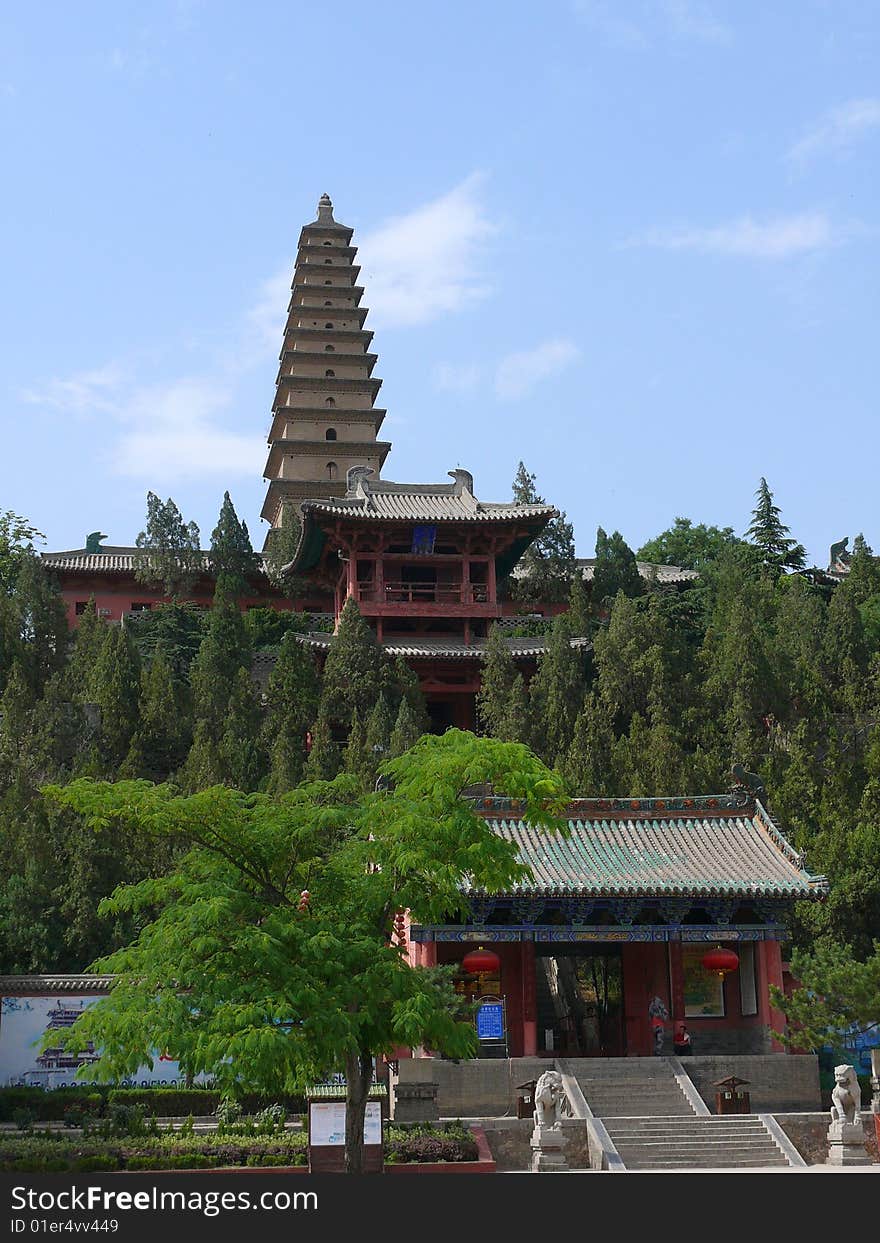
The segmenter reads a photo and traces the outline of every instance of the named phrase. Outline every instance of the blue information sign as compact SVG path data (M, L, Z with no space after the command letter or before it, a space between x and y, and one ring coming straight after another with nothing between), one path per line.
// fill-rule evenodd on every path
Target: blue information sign
M477 1010L476 1023L478 1038L482 1040L504 1040L504 1011L503 1002L482 1003Z

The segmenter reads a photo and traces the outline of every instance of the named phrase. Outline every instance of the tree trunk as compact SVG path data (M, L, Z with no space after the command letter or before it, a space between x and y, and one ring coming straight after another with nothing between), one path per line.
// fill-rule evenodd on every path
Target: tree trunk
M370 1053L362 1051L346 1055L346 1080L347 1084L346 1103L345 1168L347 1174L364 1174L364 1159L363 1144L364 1124L367 1101L372 1080L372 1057Z

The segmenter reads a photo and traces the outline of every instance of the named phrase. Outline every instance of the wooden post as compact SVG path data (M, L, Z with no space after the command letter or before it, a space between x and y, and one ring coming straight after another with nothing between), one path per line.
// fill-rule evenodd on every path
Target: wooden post
M537 1051L536 973L536 962L535 947L533 941L521 941L522 1017L523 1056L535 1056Z

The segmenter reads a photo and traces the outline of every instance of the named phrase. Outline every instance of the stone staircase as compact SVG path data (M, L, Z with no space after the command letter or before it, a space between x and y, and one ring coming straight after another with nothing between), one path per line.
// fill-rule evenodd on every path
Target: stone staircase
M686 1074L686 1064L666 1057L634 1058L572 1059L567 1062L593 1115L600 1120L627 1170L666 1170L785 1167L800 1161L795 1152L793 1158L784 1150L785 1136L779 1144L759 1115L711 1116Z
M667 1170L787 1167L791 1163L758 1116L701 1117L693 1116L603 1118L604 1125L627 1170Z
M696 1113L678 1083L669 1059L656 1057L634 1058L567 1059L593 1114L601 1119L628 1117L663 1117L678 1116L694 1118Z

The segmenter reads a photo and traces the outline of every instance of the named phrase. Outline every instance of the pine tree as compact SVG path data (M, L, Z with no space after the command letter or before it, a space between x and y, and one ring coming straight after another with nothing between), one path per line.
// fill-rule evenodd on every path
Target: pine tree
M584 689L583 659L579 651L571 646L567 615L561 614L555 618L546 650L539 660L538 667L530 685L530 711L533 749L550 765L561 762L571 746L577 716L583 703Z
M571 633L573 637L588 637L592 631L592 623L589 604L589 597L585 587L582 574L578 572L572 578L568 604L568 618Z
M180 775L180 784L185 791L192 793L223 783L225 774L219 745L207 720L201 719L195 722L193 741Z
M586 697L577 716L572 740L562 765L563 774L568 786L576 796L615 796L618 792L613 758L615 739L607 709L595 691Z
M381 694L367 718L365 732L365 746L374 772L383 761L388 757L388 753L393 725L387 700L384 694Z
M223 783L242 790L252 791L257 788L266 771L266 756L260 744L260 711L248 671L241 667L235 675L230 695L223 733L219 741L218 752L223 774Z
M200 549L200 530L194 522L185 523L178 508L170 497L164 504L156 494L148 491L146 529L137 536L136 545L140 552L135 561L135 576L138 582L163 591L166 596L174 598L188 594L204 569L204 559Z
M494 624L490 630L486 648L486 660L482 667L480 689L477 694L477 709L482 728L492 736L503 741L524 741L528 733L529 727L527 710L523 711L523 702L525 698L523 680L518 672L509 648L504 639L502 628Z
M773 503L773 496L763 476L756 492L757 504L752 514L752 521L746 533L753 545L760 549L766 564L779 570L787 569L800 570L804 568L806 559L805 549L790 536L790 529L781 521L781 509Z
M618 530L610 536L599 526L596 541L596 555L591 588L591 599L595 613L600 613L608 600L613 599L621 590L626 596L635 597L645 593L645 584L640 575L635 556Z
M250 670L251 648L248 632L240 611L234 600L220 588L215 594L204 637L190 671L194 717L207 722L214 740L218 741L223 732L229 701L238 672L242 669Z
M338 745L333 741L330 721L322 705L311 731L311 747L306 765L305 776L308 781L332 780L339 773L341 760Z
M515 598L531 602L560 602L566 599L576 567L576 558L573 525L567 521L566 513L562 511L550 520L525 551L519 561L516 578L511 580L511 591ZM516 504L541 506L547 503L537 492L535 475L527 471L524 463L520 461L512 487L513 499Z
M108 625L98 616L94 597L90 597L84 610L79 619L67 671L71 694L81 702L85 702L94 667L104 643Z
M402 754L416 744L424 732L419 726L410 703L406 698L402 698L389 744L389 758L395 758Z
M342 770L356 777L365 789L369 783L372 767L371 758L368 754L364 728L359 715L356 710L352 716L348 737L342 756Z
M239 598L252 592L251 581L259 570L259 560L253 550L246 523L239 521L228 491L225 491L217 525L212 533L209 560L210 567L218 582L222 581L224 593Z
M191 742L191 723L185 708L184 695L174 680L171 666L160 647L149 665L142 673L139 718L129 751L120 773L121 777L143 777L160 782L166 780L183 763Z
M140 668L137 653L123 625L106 628L103 644L93 667L87 690L89 701L97 706L100 712L99 750L101 759L108 773L116 771L127 755L138 719L140 683Z
M313 659L293 632L288 632L282 639L277 659L268 683L263 731L264 746L270 755L269 791L281 795L302 780L305 759L305 735L317 711L319 694L318 679Z
M364 720L381 693L388 688L390 679L387 663L372 631L363 618L355 601L350 596L342 610L335 635L326 659L323 673L322 704L329 719L347 726L355 709Z
M275 588L282 591L289 599L301 594L302 584L292 576L283 574L282 569L291 563L298 547L302 529L302 522L298 505L288 501L282 504L280 526L272 528L268 533L265 544L264 557L265 568L270 581Z
M429 721L425 699L420 687L418 675L407 664L403 657L397 656L392 666L390 706L393 711L404 699L408 703L414 728L418 730L419 735L429 731Z

